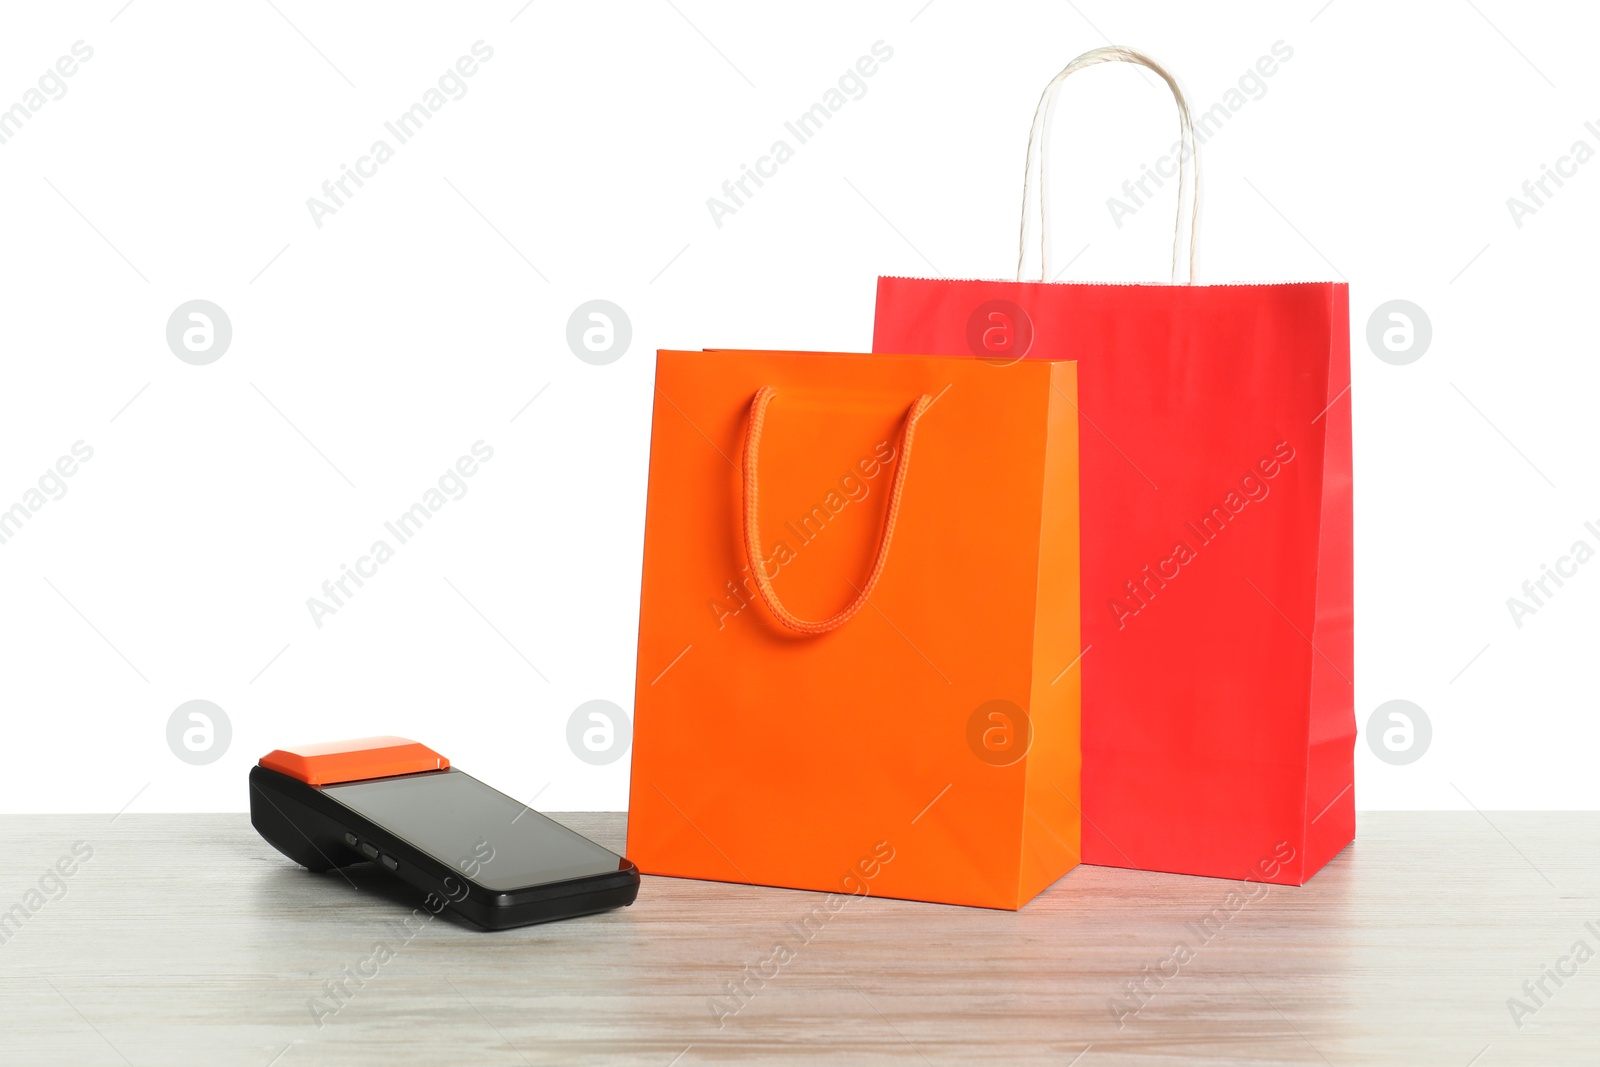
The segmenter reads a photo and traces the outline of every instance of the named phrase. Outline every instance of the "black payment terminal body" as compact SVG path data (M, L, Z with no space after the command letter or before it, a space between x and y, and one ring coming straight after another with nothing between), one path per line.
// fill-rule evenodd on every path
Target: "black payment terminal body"
M501 929L590 914L633 904L641 882L637 867L627 860L455 768L435 751L403 737L376 737L274 750L250 771L251 820L263 837L287 857L312 871L326 871L361 863L374 863L471 922L488 929Z

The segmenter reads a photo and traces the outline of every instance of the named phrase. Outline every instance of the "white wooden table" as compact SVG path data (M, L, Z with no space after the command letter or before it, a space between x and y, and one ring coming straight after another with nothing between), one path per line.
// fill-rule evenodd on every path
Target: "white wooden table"
M290 864L256 836L244 815L0 816L0 910L39 903L33 915L0 926L0 1064L184 1065L600 1064L809 1063L1346 1064L1600 1064L1600 959L1560 962L1580 939L1600 954L1600 814L1369 814L1362 816L1357 842L1305 888L1276 888L1232 914L1208 942L1194 929L1239 883L1081 867L1017 914L872 899L854 901L804 943L790 928L821 899L813 894L647 877L634 907L600 916L491 934L438 918L409 933L397 925L412 903L374 869L313 876ZM1110 1004L1127 982L1161 969L1181 940L1194 954L1118 1028ZM796 955L740 1003L724 993L783 940ZM625 815L560 815L561 820L619 850ZM371 972L318 1027L310 1002L334 1005L323 984L346 969ZM44 874L80 840L94 851L60 887ZM1534 1002L1522 987L1556 966L1575 971ZM1516 1025L1506 1001L1514 996L1534 1009ZM365 965L382 941L394 958Z

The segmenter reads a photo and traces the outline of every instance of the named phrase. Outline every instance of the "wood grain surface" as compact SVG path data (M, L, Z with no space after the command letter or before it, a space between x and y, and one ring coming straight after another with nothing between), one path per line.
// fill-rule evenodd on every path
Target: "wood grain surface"
M1600 1063L1600 960L1571 956L1578 941L1600 954L1600 813L1365 813L1356 843L1302 889L1081 867L1017 914L863 898L803 925L825 899L819 894L647 877L634 907L594 917L490 934L444 918L401 927L414 902L372 867L314 876L290 864L255 834L244 815L0 816L0 910L40 905L0 932L0 1063L8 1065L426 1065L798 1063L1301 1064L1441 1064L1449 1067ZM621 849L626 816L601 812L557 817L610 847ZM319 1026L312 1007L343 968L373 972ZM94 851L58 882L46 874L81 841ZM364 966L381 942L393 958ZM1125 991L1131 980L1149 989L1140 1002ZM742 979L749 993L734 999L726 989ZM1529 1007L1514 1020L1509 997Z

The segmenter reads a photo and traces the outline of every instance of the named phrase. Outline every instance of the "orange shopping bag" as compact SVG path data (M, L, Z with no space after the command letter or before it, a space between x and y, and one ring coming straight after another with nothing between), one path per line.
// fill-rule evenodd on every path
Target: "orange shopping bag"
M1077 364L1034 359L1003 365L974 358L744 351L658 353L643 572L627 853L645 873L1015 909L1080 861Z

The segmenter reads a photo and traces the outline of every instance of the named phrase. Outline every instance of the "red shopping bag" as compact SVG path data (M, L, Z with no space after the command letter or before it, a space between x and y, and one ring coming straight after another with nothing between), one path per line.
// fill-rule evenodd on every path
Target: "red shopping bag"
M1081 449L1083 860L1092 864L1301 885L1354 838L1353 545L1348 293L1346 284L1120 285L886 279L878 281L874 353L970 353L996 362L1038 357L1079 361ZM1182 135L1172 154L1185 163L1195 159L1188 109L1176 84L1158 65L1127 49L1102 49L1075 60L1045 90L1029 143L1028 177L1055 85L1077 69L1108 60L1139 62L1164 77L1179 102ZM1175 279L1183 235L1181 217L1174 244Z

